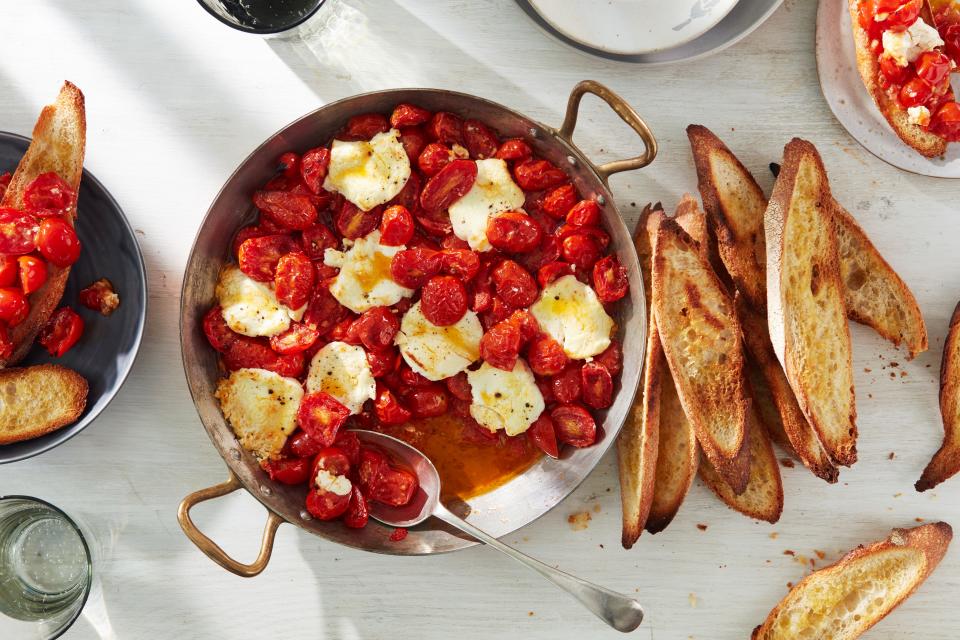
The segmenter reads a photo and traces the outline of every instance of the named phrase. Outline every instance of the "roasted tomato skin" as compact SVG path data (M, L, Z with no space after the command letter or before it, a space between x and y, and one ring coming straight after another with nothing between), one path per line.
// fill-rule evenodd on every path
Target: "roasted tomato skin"
M348 507L343 516L343 522L347 527L357 529L365 527L368 522L369 515L367 501L358 487L354 486L351 492Z
M39 289L47 281L48 271L46 263L38 257L30 255L18 257L19 268L20 284L24 294L28 295ZM83 300L83 292L81 292L81 303Z
M315 392L303 395L297 415L299 425L310 437L325 446L329 447L334 443L338 431L346 421L350 414L350 410L329 394L325 392Z
M314 284L315 271L312 262L303 252L292 252L282 256L278 261L274 278L276 295L279 302L291 309L299 309L309 302Z
M588 447L596 442L597 432L595 420L583 406L576 404L563 404L554 408L550 414L555 426L557 438L560 442L579 448Z
M272 480L289 485L297 485L305 482L310 478L311 461L303 458L279 458L281 459L265 461L262 466Z
M38 336L38 341L53 357L61 357L77 343L83 334L84 323L78 314L68 307L60 307L50 318L41 330Z
M48 172L40 175L33 179L24 190L23 200L27 211L41 217L62 215L70 209L75 200L75 193L72 187L68 184L54 172Z
M218 352L225 353L234 342L239 339L239 334L232 331L223 319L221 307L217 306L211 309L204 317L203 322L203 331L210 345Z
M85 307L98 312L104 316L109 316L120 306L120 299L112 283L107 278L101 278L91 284L80 292L78 296L79 302Z
M465 314L468 309L468 304L466 287L461 280L452 276L438 275L429 279L421 290L421 310L424 316L433 324L439 326L449 326L457 323Z
M527 431L528 437L537 447L549 456L555 459L559 459L559 449L554 424L548 413L545 412L539 416Z

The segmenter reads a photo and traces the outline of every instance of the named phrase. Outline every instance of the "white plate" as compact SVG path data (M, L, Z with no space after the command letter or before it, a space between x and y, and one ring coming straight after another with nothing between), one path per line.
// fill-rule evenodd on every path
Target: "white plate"
M591 54L614 60L629 62L650 66L659 66L684 61L691 61L703 58L716 53L738 42L754 31L782 4L783 0L741 0L711 29L694 39L670 49L638 54L622 54L612 52L609 42L603 42L601 47L583 43L560 31L543 17L532 4L535 0L516 0L522 9L542 28L549 34L566 44ZM591 5L598 8L601 3L597 1ZM663 0L660 4L669 4L670 0Z
M945 157L933 159L925 158L900 140L891 128L867 91L856 67L855 48L851 31L851 21L846 2L838 0L820 0L817 17L816 40L817 66L823 95L836 117L849 134L868 150L882 160L900 169L927 176L947 178L960 178L960 143L949 144Z

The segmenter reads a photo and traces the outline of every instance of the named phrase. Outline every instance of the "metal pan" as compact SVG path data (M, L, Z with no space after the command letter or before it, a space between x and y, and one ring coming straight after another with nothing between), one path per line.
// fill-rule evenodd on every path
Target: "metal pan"
M271 482L252 456L240 446L220 410L214 391L219 375L216 353L208 346L201 330L201 318L215 302L214 290L219 271L229 257L231 239L238 228L256 217L249 195L274 174L278 155L290 149L302 152L330 138L350 116L367 112L389 113L397 103L410 102L434 111L444 110L485 122L506 137L525 137L538 154L567 169L579 191L602 205L605 228L610 232L613 249L627 269L630 286L629 295L614 312L625 359L614 404L600 416L602 428L596 445L582 449L567 448L559 461L544 457L523 474L494 490L457 506L471 523L499 537L528 524L561 502L594 468L615 439L627 415L638 384L644 354L646 319L642 278L631 235L621 219L608 186L611 174L646 167L657 154L657 143L640 116L619 96L594 81L583 81L571 91L564 120L557 130L503 106L471 95L436 89L397 89L364 94L331 103L295 121L262 144L234 172L215 199L198 232L185 271L181 302L181 349L188 385L204 428L230 470L227 482L189 494L180 504L179 519L184 532L205 554L232 573L249 577L259 574L269 561L276 529L286 521L325 539L372 552L399 555L422 555L449 552L472 546L477 542L433 520L412 529L403 541L390 541L391 529L372 523L362 530L349 530L340 521L323 522L312 519L304 507L305 489ZM193 524L189 510L198 503L245 489L268 509L260 554L251 565L237 562ZM588 92L602 98L640 137L644 146L642 155L595 166L572 142L581 98Z

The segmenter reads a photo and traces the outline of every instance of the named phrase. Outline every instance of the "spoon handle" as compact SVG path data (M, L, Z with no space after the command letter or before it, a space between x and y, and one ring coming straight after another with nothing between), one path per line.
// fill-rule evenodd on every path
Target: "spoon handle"
M644 615L640 603L634 599L556 569L520 552L458 517L438 503L433 515L532 569L559 587L572 595L588 609L614 629L623 632L630 632L636 629L642 621Z

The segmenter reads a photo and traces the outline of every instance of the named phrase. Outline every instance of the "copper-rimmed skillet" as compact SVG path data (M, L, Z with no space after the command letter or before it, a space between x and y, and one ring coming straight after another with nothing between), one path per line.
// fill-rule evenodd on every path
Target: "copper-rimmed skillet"
M191 493L180 504L179 521L185 533L206 555L232 573L248 577L258 575L268 564L276 530L285 521L325 539L372 552L400 555L423 555L454 551L474 545L476 541L434 519L414 527L403 541L390 541L390 528L372 523L362 530L347 529L340 521L322 522L311 518L304 508L305 489L271 482L252 456L239 445L213 394L220 374L215 351L208 346L201 330L201 318L215 303L214 288L221 268L229 258L231 241L238 228L252 221L256 213L249 196L276 172L276 159L287 150L302 152L328 139L353 115L369 112L389 113L397 103L414 103L432 111L450 111L467 118L475 118L494 128L503 137L523 137L534 147L535 153L565 168L582 195L595 198L602 207L604 228L611 234L611 247L628 271L629 295L613 312L624 354L624 365L613 405L600 415L602 429L596 445L582 449L566 448L560 461L544 457L521 475L493 491L452 506L470 522L498 537L519 529L555 507L585 479L614 441L629 411L639 380L645 345L646 312L640 268L630 233L621 219L608 185L608 178L615 173L643 168L652 162L657 152L657 142L640 116L618 95L595 81L582 81L571 91L564 120L559 128L548 127L506 107L478 97L452 91L432 89L399 89L367 93L336 101L306 115L274 134L242 162L216 197L200 227L187 264L182 289L180 326L182 355L188 385L204 428L228 467L228 479L221 484ZM226 495L243 487L268 509L259 556L250 564L238 562L198 529L190 517L190 508L201 502ZM581 100L588 92L601 98L639 135L644 148L641 156L595 165L572 142Z

